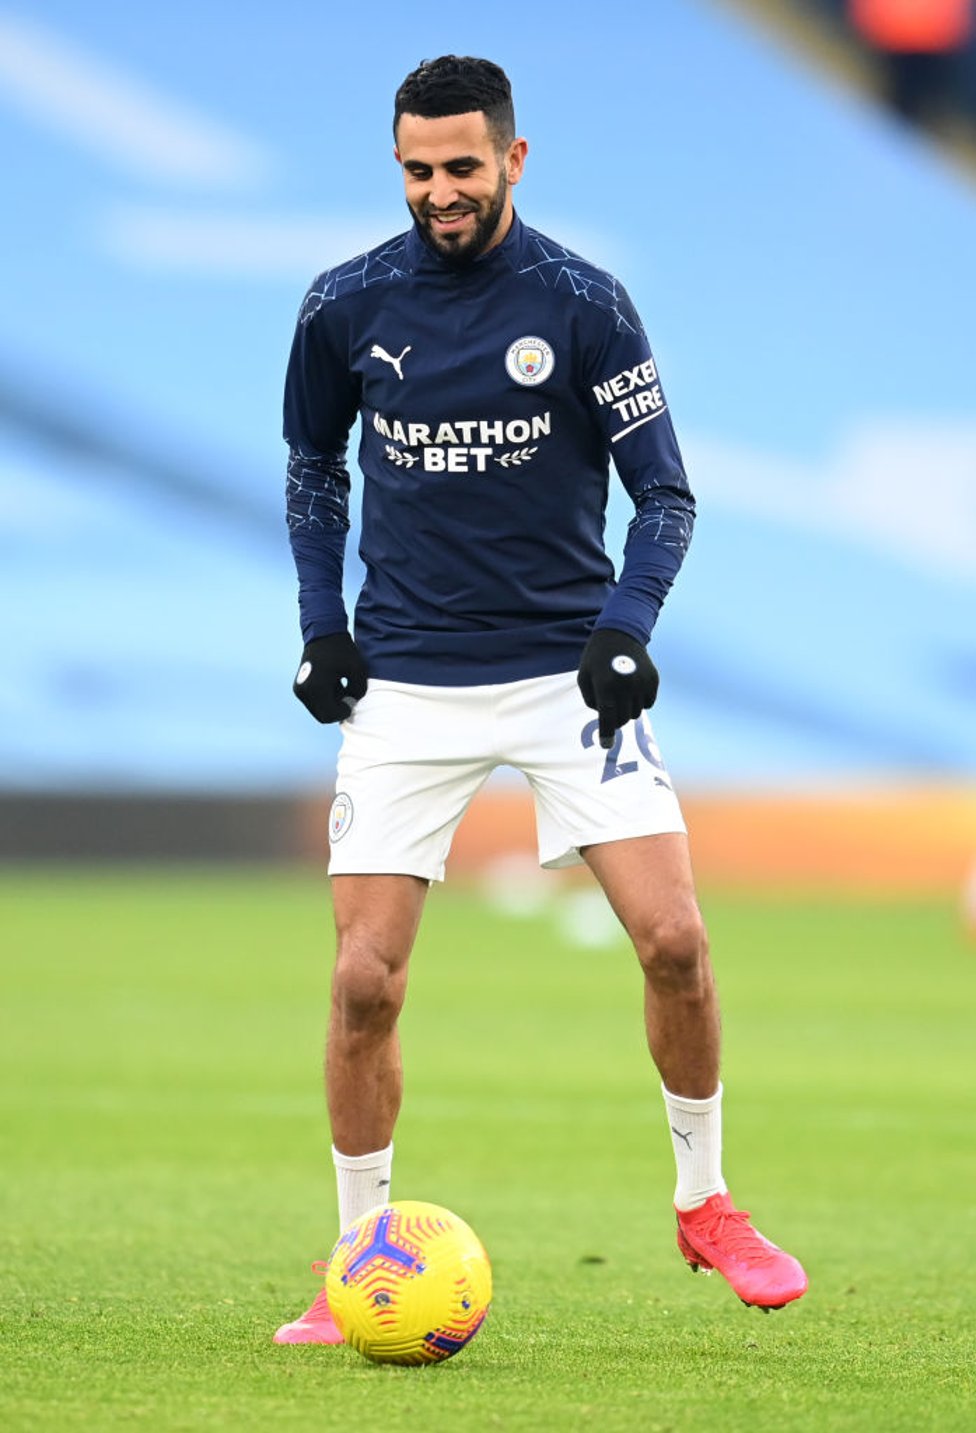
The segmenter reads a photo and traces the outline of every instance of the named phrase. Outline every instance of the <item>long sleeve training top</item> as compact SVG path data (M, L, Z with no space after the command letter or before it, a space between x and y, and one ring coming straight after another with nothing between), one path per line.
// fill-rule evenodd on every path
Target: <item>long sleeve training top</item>
M450 687L503 682L574 669L593 627L615 627L646 643L690 541L695 509L652 351L632 303L619 281L515 218L505 239L465 269L453 268L413 229L315 279L301 308L287 373L283 427L288 448L287 511L304 641L346 629L342 576L350 487L346 446L357 416L362 417L358 461L363 478L360 552L367 572L355 611L355 636L373 677ZM635 507L618 581L603 541L611 459Z

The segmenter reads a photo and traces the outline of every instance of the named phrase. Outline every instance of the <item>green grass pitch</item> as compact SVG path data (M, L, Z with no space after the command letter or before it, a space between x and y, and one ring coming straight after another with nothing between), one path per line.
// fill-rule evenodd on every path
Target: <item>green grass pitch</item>
M424 1430L862 1430L972 1429L976 1324L973 1069L976 952L947 906L704 895L725 1015L726 1167L733 1194L763 1229L805 1260L812 1286L804 1301L770 1317L743 1307L719 1277L692 1276L673 1245L672 1158L656 1080L643 1048L636 964L622 939L602 947L568 945L552 909L517 919L450 885L431 894L403 1024L407 1079L392 1192L449 1205L471 1222L492 1254L496 1299L486 1328L456 1360L420 1371L372 1367L348 1349L274 1347L273 1328L305 1307L315 1289L307 1263L326 1254L335 1232L334 1189L318 1074L331 945L326 883L318 876L239 869L213 873L8 871L0 880L2 1071L0 1425L6 1430Z

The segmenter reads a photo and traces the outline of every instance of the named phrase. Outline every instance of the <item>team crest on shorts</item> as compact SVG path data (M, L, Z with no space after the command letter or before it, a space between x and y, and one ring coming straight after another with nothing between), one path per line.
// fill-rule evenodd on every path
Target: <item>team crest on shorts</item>
M550 345L544 340L536 336L525 336L515 341L507 350L505 362L506 369L511 379L524 386L537 386L549 378L554 368L554 354Z
M329 838L331 843L336 843L346 834L352 823L354 811L351 798L346 793L337 793L330 809L329 824Z

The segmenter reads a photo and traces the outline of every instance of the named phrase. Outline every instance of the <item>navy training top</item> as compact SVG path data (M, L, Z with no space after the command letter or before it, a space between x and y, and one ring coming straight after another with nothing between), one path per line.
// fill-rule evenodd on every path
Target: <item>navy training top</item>
M516 218L506 238L464 270L450 267L414 229L316 278L301 307L287 373L283 431L289 447L287 506L290 541L298 573L302 632L305 642L346 629L342 575L350 486L345 449L357 414L363 419L358 463L364 477L360 552L367 572L355 611L355 636L373 677L447 686L503 682L575 669L593 627L616 627L645 643L690 542L695 508L649 343L628 295L618 281ZM610 457L635 506L618 582L603 543Z

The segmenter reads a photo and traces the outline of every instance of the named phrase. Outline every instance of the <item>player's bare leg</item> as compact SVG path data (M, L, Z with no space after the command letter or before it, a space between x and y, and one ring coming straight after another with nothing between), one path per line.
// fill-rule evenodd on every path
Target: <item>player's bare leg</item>
M406 875L343 875L332 879L337 944L326 1060L326 1086L332 1129L342 1227L388 1196L392 1135L402 1095L402 1073L397 1023L405 995L409 958L423 909L428 882ZM341 1344L342 1340L323 1287L306 1313L276 1331L275 1343ZM326 1263L315 1263L312 1271L324 1276Z
M332 879L333 903L337 942L326 1058L326 1086L334 1146L344 1154L354 1156L384 1148L390 1143L402 1096L402 1071L397 1022L406 992L408 964L429 883L409 875L341 875Z
M744 1302L770 1311L800 1297L807 1289L807 1278L799 1262L764 1238L751 1224L748 1212L734 1208L721 1174L721 1087L719 1083L720 1020L706 934L696 900L687 840L682 834L664 834L589 846L582 852L633 942L645 975L645 1023L649 1048L663 1080L671 1127L679 1172L679 1188L676 1192L679 1249L693 1270L718 1268Z
M582 851L634 945L645 976L645 1025L650 1052L668 1090L695 1099L706 1099L716 1092L719 1082L720 1025L718 1005L705 928L697 905L687 839L682 833L671 833L590 845Z

